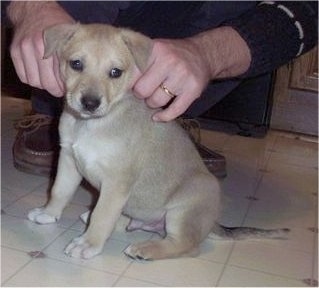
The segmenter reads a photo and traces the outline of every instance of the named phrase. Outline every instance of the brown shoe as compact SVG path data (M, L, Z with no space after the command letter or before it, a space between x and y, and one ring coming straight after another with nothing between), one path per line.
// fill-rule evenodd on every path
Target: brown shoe
M218 178L223 178L227 176L226 165L226 160L224 156L215 152L204 146L200 144L201 140L200 133L200 126L199 122L194 119L188 119L178 118L178 122L188 133L190 137L194 143L202 159L208 170Z
M58 121L55 119L46 115L40 114L25 116L25 117L17 122L15 126L18 131L13 148L14 166L21 171L33 174L42 175L48 175L53 176L56 171L59 148Z

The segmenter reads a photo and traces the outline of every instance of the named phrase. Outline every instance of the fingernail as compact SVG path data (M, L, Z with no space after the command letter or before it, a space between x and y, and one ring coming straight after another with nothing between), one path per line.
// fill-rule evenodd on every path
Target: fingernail
M159 117L155 115L152 117L153 121L157 122L161 120L158 118Z

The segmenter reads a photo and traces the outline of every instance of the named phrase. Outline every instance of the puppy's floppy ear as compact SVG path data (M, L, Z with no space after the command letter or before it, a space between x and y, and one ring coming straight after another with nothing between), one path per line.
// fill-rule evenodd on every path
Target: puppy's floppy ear
M121 35L123 40L127 46L134 59L137 66L140 70L143 73L146 68L147 62L152 50L153 44L152 40L148 37L140 33L127 29L121 29Z
M67 43L67 41L71 39L75 32L79 29L80 25L81 24L77 23L75 24L60 24L52 26L44 30L43 36L44 38L44 46L45 46L43 59L44 58L45 59L52 55L55 52L61 47Z

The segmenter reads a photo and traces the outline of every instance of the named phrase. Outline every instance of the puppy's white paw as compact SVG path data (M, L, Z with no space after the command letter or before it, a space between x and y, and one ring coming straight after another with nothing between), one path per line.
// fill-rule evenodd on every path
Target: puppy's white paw
M71 257L77 258L88 259L89 259L101 253L103 247L99 247L91 245L87 239L83 235L81 236L73 239L67 246L64 251L65 254Z
M89 210L80 215L80 220L81 218L82 222L84 222L85 225L86 223L87 225L88 221L91 211Z
M54 223L58 221L58 218L47 214L44 207L39 207L41 208L36 208L30 211L29 210L28 217L29 220L38 224L47 224Z

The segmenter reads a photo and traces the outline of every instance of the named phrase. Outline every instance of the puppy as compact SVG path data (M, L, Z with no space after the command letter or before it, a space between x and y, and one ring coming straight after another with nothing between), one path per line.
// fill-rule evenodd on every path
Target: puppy
M134 76L137 70L144 71L152 48L152 41L145 36L127 29L116 28L106 25L92 24L88 25L72 24L62 24L50 28L44 33L45 47L45 58L57 52L60 63L61 76L66 86L66 101L59 127L61 146L57 175L52 190L52 196L45 207L33 209L28 216L30 220L40 224L56 222L61 216L63 210L79 185L83 177L100 191L99 199L91 215L88 227L84 234L72 240L65 250L66 254L74 257L87 259L99 254L102 250L105 242L110 236L121 213L132 219L126 230L141 229L159 233L163 239L151 240L131 245L123 252L131 258L147 260L197 255L199 245L213 230L219 234L234 238L237 233L217 224L220 204L220 187L218 181L205 167L195 147L185 131L176 122L164 123L155 122L150 119L154 112L132 94ZM279 230L265 231L269 237L279 237L287 231Z

